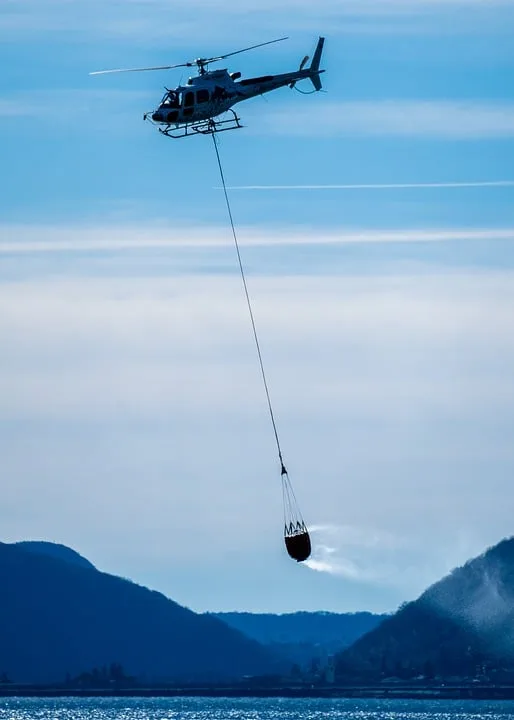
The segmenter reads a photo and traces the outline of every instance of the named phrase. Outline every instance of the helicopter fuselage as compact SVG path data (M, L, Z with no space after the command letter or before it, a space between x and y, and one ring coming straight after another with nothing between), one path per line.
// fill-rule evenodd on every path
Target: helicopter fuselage
M199 75L190 78L185 86L181 85L172 90L166 88L166 92L159 105L154 111L145 113L144 118L159 126L159 131L166 136L176 138L201 134L209 134L242 127L240 123L240 119L232 108L240 102L285 86L294 87L298 81L306 79L310 80L316 92L322 89L320 63L325 37L319 37L310 66L305 68L309 55L303 58L297 71L273 75L265 75L241 80L241 72L229 73L227 69L211 71L207 70L208 65L238 54L287 39L283 37L215 57L200 58L180 64L152 67L124 68L95 71L90 75L99 75L118 73L168 70L180 67L198 67ZM230 119L218 118L225 113Z
M275 75L270 75L239 80L240 73L230 73L225 69L206 72L196 77L189 78L188 84L166 92L159 106L151 115L152 121L159 124L179 126L208 120L224 113L240 102L285 86L289 86L301 80L317 78L322 70L307 68L293 72Z

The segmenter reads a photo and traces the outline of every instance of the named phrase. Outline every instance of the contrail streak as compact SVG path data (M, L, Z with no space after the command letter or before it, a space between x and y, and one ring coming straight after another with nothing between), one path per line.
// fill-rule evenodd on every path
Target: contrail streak
M363 184L344 184L310 185L260 185L232 186L226 188L229 190L264 191L283 190L281 191L296 190L376 190L401 189L473 188L514 187L514 180L500 180L498 181L454 182L414 183Z

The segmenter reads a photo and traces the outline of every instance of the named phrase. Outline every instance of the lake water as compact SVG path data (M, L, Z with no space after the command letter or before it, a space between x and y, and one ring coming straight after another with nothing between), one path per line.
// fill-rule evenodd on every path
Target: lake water
M514 701L455 701L336 699L260 699L251 698L229 699L189 698L90 698L84 699L70 698L46 699L24 698L0 698L0 720L217 720L330 720L334 719L355 720L451 720L476 720L483 718L490 720L514 720Z

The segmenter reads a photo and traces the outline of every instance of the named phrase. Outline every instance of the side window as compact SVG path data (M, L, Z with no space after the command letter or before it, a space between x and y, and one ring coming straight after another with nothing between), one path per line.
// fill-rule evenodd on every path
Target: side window
M184 107L190 107L194 105L194 92L187 92L186 94L185 92L184 103Z
M197 92L197 103L204 103L209 101L209 91L206 89L202 89Z

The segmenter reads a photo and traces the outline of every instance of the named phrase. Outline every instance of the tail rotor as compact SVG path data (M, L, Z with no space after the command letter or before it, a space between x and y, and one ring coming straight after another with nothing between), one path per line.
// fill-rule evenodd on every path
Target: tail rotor
M320 64L325 38L320 36L315 50L311 64L306 70L305 68L309 58L307 54L302 60L299 67L298 73L303 73L303 77L300 77L294 80L289 84L289 88L294 89L298 80L305 79L310 79L314 87L314 91L320 91L322 87L320 75L325 70L320 70ZM303 93L307 95L311 93Z
M309 55L306 55L302 60L299 67L299 68L300 73L304 68L309 59ZM294 82L290 83L289 88L292 89L295 87L297 81L292 81Z

